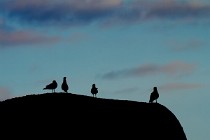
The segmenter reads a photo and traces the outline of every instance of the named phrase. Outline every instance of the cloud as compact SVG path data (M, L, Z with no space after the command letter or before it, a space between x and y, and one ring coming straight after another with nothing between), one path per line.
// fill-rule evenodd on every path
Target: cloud
M138 87L129 87L131 88L127 88L120 90L114 92L117 94L127 94L134 93L140 90L139 89Z
M4 87L0 87L0 101L6 100L7 99L12 98L12 94L10 90Z
M0 47L11 46L26 45L33 44L50 43L54 43L58 41L59 41L60 38L58 37L51 37L45 36L36 32L32 31L10 31L0 30Z
M172 51L181 52L185 51L196 50L200 48L205 47L203 46L207 43L202 40L196 39L191 39L193 40L183 41L170 41L170 43L168 43L171 47Z
M156 74L162 74L168 76L179 76L186 75L192 73L195 67L195 65L186 63L185 62L177 61L176 62L172 62L164 65L150 64L142 65L138 67L129 69L125 69L116 71L112 71L104 74L100 77L103 79L113 79L129 77L135 77L146 76L150 76Z
M171 19L190 18L199 18L203 17L208 18L208 17L210 14L210 5L205 5L201 3L196 3L191 1L174 0L162 0L154 2L155 1L149 1L145 2L145 0L143 5L141 5L143 0L138 0L137 4L137 8L140 7L144 7L146 14L145 12L145 17L148 18L164 18Z
M187 90L196 89L204 87L204 85L200 84L185 83L172 83L164 85L163 85L158 88L165 91L169 91L182 90Z
M52 25L84 25L97 22L104 23L115 22L122 23L138 21L144 21L150 19L167 19L172 20L193 19L196 21L201 18L210 20L210 5L197 2L197 3L189 1L188 2L181 0L161 0L157 1L151 0L131 0L130 2L126 2L122 0L32 0L28 1L24 0L4 0L0 2L0 13L3 13L9 19L16 19L21 22L24 22L29 24L34 23L39 25L43 24Z
M194 64L191 64L179 61L175 61L177 62L173 62L165 65L161 67L160 68L160 72L172 75L182 75L189 74L194 70L195 66Z
M33 74L39 71L40 70L40 66L37 64L33 64L29 67L28 71L29 73L33 73Z
M4 21L1 17L0 19L0 28L3 24L4 26Z
M86 11L92 10L90 11L95 10L100 11L104 10L111 9L118 7L122 4L123 1L121 0L71 0L69 1L67 0L70 6L71 4L74 9L83 10L88 10Z
M0 31L4 30L5 31L9 31L13 30L12 27L11 28L8 24L7 26L5 19L0 17Z
M90 37L86 34L81 32L74 32L67 38L67 42L68 41L72 43L80 42L85 40L89 38Z
M0 3L2 5L0 8L2 9L1 11L5 13L9 18L14 18L19 20L22 21L30 23L47 24L84 24L103 18L110 14L115 9L119 6L121 5L122 1L120 0L61 0L63 1L57 0L32 0L28 1L22 0L12 0L8 1L4 1Z

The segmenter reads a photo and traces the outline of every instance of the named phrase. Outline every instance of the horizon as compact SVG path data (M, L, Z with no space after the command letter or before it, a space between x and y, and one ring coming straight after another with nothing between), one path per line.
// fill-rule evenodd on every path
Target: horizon
M111 99L119 99L143 102L149 102L149 95L156 86L160 95L158 102L171 110L177 117L184 129L186 135L189 140L204 140L210 138L209 129L210 117L209 102L210 94L208 93L210 85L210 77L209 79L210 67L208 64L210 48L210 29L209 25L210 21L210 0L92 0L88 1L84 0L32 0L28 1L22 0L0 0L0 61L1 65L0 76L0 99L1 101L15 97L46 92L43 88L54 80L59 84L54 92L63 92L61 88L63 77L66 77L69 88L68 92L84 95L92 96L91 91L92 84L96 84L98 91L97 97Z

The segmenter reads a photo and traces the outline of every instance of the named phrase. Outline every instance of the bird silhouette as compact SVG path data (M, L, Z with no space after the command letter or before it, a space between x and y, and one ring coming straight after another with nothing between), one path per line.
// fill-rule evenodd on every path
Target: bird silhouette
M151 103L155 100L157 104L157 99L159 98L159 94L156 86L155 88L154 86L153 91L150 95L150 98L149 103Z
M98 88L96 88L95 84L92 84L91 92L93 95L93 97L96 97L96 95L98 92Z
M66 77L63 77L63 82L61 86L61 89L67 93L68 93L68 89L69 89L66 79Z
M57 87L57 82L54 80L53 79L52 83L51 83L45 86L47 87L43 88L43 90L50 89L48 90L52 90L52 92L55 92L55 90Z

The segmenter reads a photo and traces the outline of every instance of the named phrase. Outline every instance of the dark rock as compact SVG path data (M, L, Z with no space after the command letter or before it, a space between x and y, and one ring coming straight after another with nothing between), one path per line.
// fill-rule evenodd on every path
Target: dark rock
M78 139L82 138L89 139L115 139L113 138L122 139L157 140L187 140L183 128L174 114L164 106L158 103L149 103L132 101L126 100L106 99L68 93L44 93L46 94L28 95L10 99L0 102L1 121L3 120L1 127L7 128L5 127L13 128L9 131L23 132L19 134L30 134L30 136L38 137L45 136L49 139L57 136L61 139L63 137L71 139Z

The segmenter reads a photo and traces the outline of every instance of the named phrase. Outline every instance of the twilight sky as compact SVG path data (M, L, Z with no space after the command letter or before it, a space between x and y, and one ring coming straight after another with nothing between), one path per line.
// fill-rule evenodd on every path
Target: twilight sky
M55 79L58 83L57 93L62 91L60 86L65 75L70 88L69 92L77 94L92 96L90 92L91 86L94 82L99 90L98 97L116 99L123 99L136 101L147 102L154 86L157 86L160 96L158 102L164 105L172 111L177 117L182 125L189 140L206 140L210 138L210 116L209 103L210 94L209 90L210 84L210 67L209 63L210 57L210 0L0 0L0 62L1 66L0 73L0 99L4 100L9 98L31 94L39 94L49 92L41 90Z

